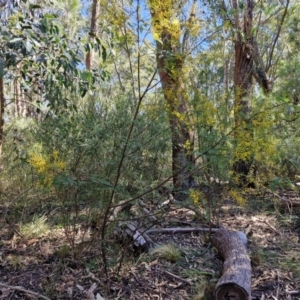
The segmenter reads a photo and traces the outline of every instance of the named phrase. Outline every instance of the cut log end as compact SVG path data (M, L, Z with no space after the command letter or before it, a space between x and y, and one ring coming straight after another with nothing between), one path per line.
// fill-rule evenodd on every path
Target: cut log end
M227 283L229 284L224 284L220 286L218 286L215 290L215 299L220 300L226 300L230 299L239 300L247 300L249 299L249 295L245 289L244 289L240 286L233 283Z

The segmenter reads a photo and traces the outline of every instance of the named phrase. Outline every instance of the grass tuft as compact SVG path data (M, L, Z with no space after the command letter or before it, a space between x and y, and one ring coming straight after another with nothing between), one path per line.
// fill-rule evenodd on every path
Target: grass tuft
M153 249L150 253L153 256L158 256L171 262L177 262L181 257L181 251L176 247L172 244L167 244L163 245L160 245Z
M20 224L20 232L25 238L29 239L33 238L37 238L41 236L46 234L49 230L49 227L47 223L46 224L47 218L46 216L42 216L40 217L34 216L32 221L30 223L24 224Z

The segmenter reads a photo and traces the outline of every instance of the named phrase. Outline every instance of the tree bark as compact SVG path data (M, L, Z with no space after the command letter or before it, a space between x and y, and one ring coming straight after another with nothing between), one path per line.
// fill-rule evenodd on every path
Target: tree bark
M165 6L163 1L157 2L149 1L149 4L151 13L153 30L157 32L160 40L156 42L157 50L156 60L160 80L168 112L170 126L172 134L172 162L173 182L175 197L178 201L186 200L187 192L193 181L190 170L194 165L193 153L194 147L194 129L184 84L183 76L184 54L181 49L183 49L180 40L180 33L176 34L172 31L171 14L172 16L172 5L169 4Z
M249 117L251 112L251 93L253 69L253 35L252 31L253 11L253 0L246 0L246 8L243 17L243 23L241 20L238 3L234 0L233 3L233 7L235 11L235 27L237 32L235 40L235 60L234 77L235 99L234 107L235 115L235 137L237 144L236 150L233 159L233 168L236 178L235 178L239 185L243 185L248 184L247 177L250 171L252 162L251 151L247 146L253 144L253 128Z
M242 300L251 300L251 265L250 260L247 254L246 245L246 236L241 232L233 232L225 229L221 229L212 235L211 240L213 245L218 251L224 259L223 274L216 286L214 292L214 296L216 300L225 300L229 299Z
M3 80L4 72L4 66L3 61L0 61L0 160L2 157L2 152L4 133L4 113L5 109L4 90Z
M91 25L90 32L91 36L93 36L96 34L97 30L97 20L99 13L99 3L98 5L99 0L93 0L92 7ZM90 70L93 62L93 49L86 54L86 67L89 71ZM90 39L93 40L93 37Z

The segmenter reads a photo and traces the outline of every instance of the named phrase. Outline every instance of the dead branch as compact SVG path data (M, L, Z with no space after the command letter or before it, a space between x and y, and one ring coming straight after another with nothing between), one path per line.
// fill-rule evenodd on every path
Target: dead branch
M131 237L133 238L135 246L141 248L149 248L153 245L155 244L152 239L148 236L147 231L137 227L139 226L134 222L127 222L122 224L124 226L126 226L125 232Z
M280 197L279 200L280 200L279 205L284 206L288 206L289 209L293 207L297 207L300 206L300 201L295 199L287 199Z
M286 293L288 293L290 295L298 295L299 294L300 296L300 290L292 290L290 291L286 291Z
M199 209L192 205L190 205L187 203L183 203L180 201L175 201L177 200L173 201L174 204L180 206L178 207L182 207L190 210L196 213L196 214L200 219L205 220L205 215L204 217L203 211L202 213Z
M281 32L285 19L287 15L288 9L289 3L290 5L290 0L287 0L286 6L285 6L283 14L281 20L280 20L277 32L272 46L268 60L266 68L266 73L270 69L272 65L272 61L274 50Z
M264 223L269 226L272 230L273 231L277 234L281 236L282 234L273 226L266 220L264 220Z
M129 208L132 204L127 202L127 200L123 200L118 203L118 206L112 208L110 218L109 216L109 221L113 221L117 218L118 214L122 211L127 207L129 206Z
M142 200L140 200L139 203L140 207L141 205L141 210L145 213L146 213L147 216L149 216L150 220L156 223L157 223L158 219L147 209L145 204L144 204Z
M206 228L188 227L190 228L184 227L174 227L172 228L155 228L146 230L146 233L149 234L164 233L169 234L182 233L201 232L216 232L221 229L217 228Z
M11 223L6 216L5 219L6 223L10 226L15 233L22 238L24 238L24 237L13 225L12 223L11 225Z
M47 300L51 300L51 299L38 293L34 292L30 290L28 290L20 286L15 286L9 285L2 283L0 283L0 287L9 288L7 289L16 290L23 292L27 294L33 295L33 296Z
M168 271L164 270L163 269L163 273L164 273L172 277L185 283L189 285L193 285L194 284L190 281L176 275Z

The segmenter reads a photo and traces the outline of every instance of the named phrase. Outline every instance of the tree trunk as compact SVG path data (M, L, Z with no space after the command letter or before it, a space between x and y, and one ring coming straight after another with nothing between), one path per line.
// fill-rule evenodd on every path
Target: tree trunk
M161 2L149 1L150 10L151 10L153 30L159 35L159 39L156 43L157 47L157 53L156 57L158 70L162 88L168 112L170 126L172 134L172 167L174 191L177 200L181 201L186 198L187 192L193 181L191 174L191 170L194 164L193 154L194 146L194 130L183 80L183 67L185 54L180 50L183 48L180 41L180 29L176 28L172 29L173 24L171 19L172 13L172 4L165 4L162 0Z
M2 60L0 60L0 160L2 157L2 152L4 133L4 112L5 110L4 89L3 79L4 75L4 64Z
M224 259L223 274L216 285L214 293L216 300L225 300L229 299L242 300L251 300L251 265L250 260L247 254L246 245L247 242L246 237L243 232L232 232L225 229L221 229L212 235L211 241L213 245L218 251Z
M97 30L97 20L99 13L99 0L93 0L92 6L92 10L91 23L90 33L92 37L89 39L93 40L93 36L96 34ZM86 54L86 67L89 71L90 70L93 62L93 49Z
M248 183L247 177L250 171L252 161L253 133L252 125L249 117L251 112L251 92L252 82L253 60L253 35L252 31L253 9L253 0L246 0L246 8L243 17L243 23L241 20L237 0L234 0L233 5L235 12L235 26L237 33L235 41L235 63L234 76L235 98L234 111L235 109L235 137L237 145L233 159L233 170L235 174L235 178L239 185L244 185Z

